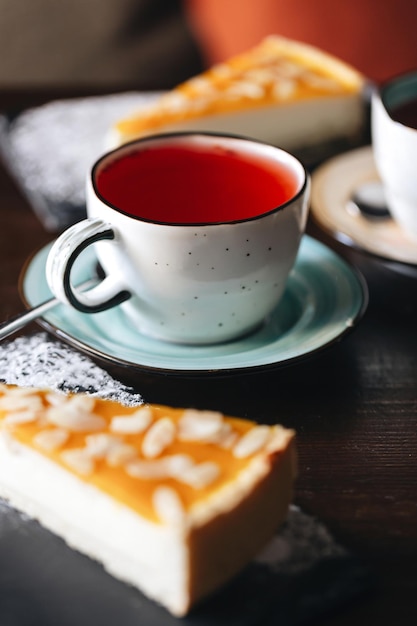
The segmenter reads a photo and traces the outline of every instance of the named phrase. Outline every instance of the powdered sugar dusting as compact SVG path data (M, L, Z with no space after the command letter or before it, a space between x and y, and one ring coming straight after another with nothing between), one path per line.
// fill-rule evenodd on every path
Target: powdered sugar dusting
M39 333L34 335L19 337L12 341L6 342L0 345L0 380L9 384L15 384L27 387L49 388L57 391L68 392L83 392L106 399L115 400L130 406L143 404L142 396L113 378L106 372L95 364L87 357L62 343L50 339L46 333Z
M155 92L145 93L130 92L119 94L54 101L38 107L25 111L9 124L6 118L0 118L1 147L5 161L21 185L35 210L45 227L53 231L58 230L80 219L85 206L85 184L87 173L97 158L108 149L108 138L111 127L120 118L130 114L154 100L159 94Z
M315 518L303 512L293 504L290 508L286 522L280 531L258 556L256 561L271 568L272 570L289 575L299 574L317 565L321 560L329 558L338 558L347 556L346 549L337 544L325 526Z

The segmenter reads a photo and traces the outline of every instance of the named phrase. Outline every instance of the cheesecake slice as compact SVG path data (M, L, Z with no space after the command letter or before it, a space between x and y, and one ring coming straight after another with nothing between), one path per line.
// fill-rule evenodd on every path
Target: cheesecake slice
M285 518L292 495L296 461L293 431L277 425L265 426L242 419L227 417L218 412L150 405L131 407L81 394L65 395L46 390L0 385L0 494L18 509L37 519L47 528L64 538L69 545L97 560L114 576L134 586L178 616L185 615L195 603L220 587L249 562L271 537Z
M278 36L269 36L254 48L210 69L162 95L157 101L118 121L111 130L109 144L114 147L146 135L174 131L209 131L239 134L274 144L291 151L343 138L353 138L360 133L364 120L363 90L365 82L363 76L351 66L315 47Z

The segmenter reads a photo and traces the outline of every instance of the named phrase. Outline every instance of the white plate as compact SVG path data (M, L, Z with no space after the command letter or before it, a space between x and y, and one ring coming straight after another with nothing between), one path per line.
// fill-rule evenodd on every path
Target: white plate
M316 221L322 228L344 244L357 248L388 261L417 265L417 241L411 239L406 234L391 218L379 219L371 219L364 216L358 211L354 209L350 201L355 190L362 184L378 181L379 179L375 166L371 147L364 147L333 158L317 169L312 178L312 201L311 212Z
M89 355L114 364L160 373L181 374L222 374L288 364L319 351L342 337L355 326L364 313L367 303L367 288L361 276L338 255L316 240L305 236L283 297L273 314L259 330L238 340L211 346L188 346L165 342L142 335L132 324L120 307L94 314L83 314L68 306L59 305L45 315L41 322L47 329ZM45 263L50 246L46 246L35 255L28 264L21 278L22 295L28 306L34 306L52 297L45 279ZM95 274L97 263L92 247L83 252L73 270L74 282L83 282Z

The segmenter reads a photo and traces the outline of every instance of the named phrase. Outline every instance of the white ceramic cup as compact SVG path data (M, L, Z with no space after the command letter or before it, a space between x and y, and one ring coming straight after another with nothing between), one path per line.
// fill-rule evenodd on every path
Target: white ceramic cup
M293 156L281 149L245 138L199 133L182 133L144 138L121 147L101 157L93 167L87 183L87 219L72 226L57 239L49 253L46 269L48 283L56 298L84 312L96 312L120 304L140 333L168 341L189 344L211 344L233 339L257 328L274 309L282 296L290 271L293 266L306 225L310 187L309 177L303 165ZM148 148L159 148L171 145L187 147L192 152L219 150L227 154L243 155L267 166L273 172L284 169L294 178L295 191L283 204L271 206L259 216L254 209L253 216L227 221L177 223L174 215L170 221L133 216L106 200L97 188L97 176L116 161L139 151L146 157ZM98 286L83 294L72 286L70 278L72 265L84 248L93 244L106 276ZM158 181L160 185L167 185L162 172ZM183 170L178 175L187 179L187 171ZM244 190L245 180L241 180L239 192ZM141 200L139 188L137 193L139 205ZM208 192L202 187L201 194Z
M401 107L413 101L417 104L417 71L396 77L373 91L371 107L371 126L373 153L377 169L381 179L388 208L393 218L408 236L417 240L417 130L403 122L397 120L395 112Z

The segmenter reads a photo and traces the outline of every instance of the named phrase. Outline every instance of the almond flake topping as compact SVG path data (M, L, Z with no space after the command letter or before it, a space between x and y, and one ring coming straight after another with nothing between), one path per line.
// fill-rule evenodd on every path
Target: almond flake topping
M119 437L105 433L99 433L95 434L86 436L85 440L86 446L86 454L92 458L100 459L105 458L110 451L114 446L119 445L122 441Z
M138 456L137 451L135 447L126 443L121 442L121 443L111 448L106 456L106 460L109 466L114 467L121 466L133 461Z
M176 428L174 423L169 417L164 417L155 422L148 430L142 442L142 453L145 458L154 458L158 456L174 441L176 434Z
M220 468L216 463L208 461L193 466L186 470L182 475L180 480L183 482L196 489L202 489L213 483L220 475Z
M314 88L327 90L330 91L336 91L339 89L339 85L336 80L330 77L322 76L308 72L306 72L303 77L305 82Z
M4 419L4 424L7 426L16 426L20 424L32 423L38 419L39 415L37 412L29 409L23 409L20 411L15 411L8 414L6 416Z
M246 80L255 83L263 85L267 85L273 81L276 73L269 68L258 67L260 68L254 68L247 71L245 75Z
M231 76L232 72L231 68L225 63L219 63L212 67L211 71L213 75L221 79L227 79Z
M161 104L167 109L172 112L181 112L186 109L187 103L185 97L180 93L176 92L172 92L165 95L161 99Z
M274 97L279 100L284 99L289 99L294 93L296 89L296 85L295 81L288 79L284 79L281 81L277 81L273 86L272 92Z
M229 95L238 98L242 97L246 97L252 99L260 99L264 97L264 89L261 84L243 80L231 84L226 91L227 95Z
M236 458L245 458L257 452L265 446L270 436L270 430L268 426L262 426L264 425L254 427L243 435L233 448L233 453Z
M43 430L36 434L33 440L36 445L42 449L49 452L56 450L63 446L68 440L70 434L67 430L59 428L55 428L53 429Z
M61 405L66 403L68 399L64 394L52 393L53 392L45 394L45 400L51 405L56 406Z
M182 524L185 518L185 512L181 501L176 491L171 488L161 486L156 489L153 495L153 504L155 511L162 522L169 524L179 525Z
M95 466L94 460L87 454L85 448L77 448L64 451L61 453L61 457L64 462L72 469L76 472L84 476L88 476L92 474L94 470Z
M182 454L176 454L163 457L159 459L149 460L136 460L126 465L125 469L130 476L141 479L148 479L155 480L169 478L174 478L181 480L182 475L194 465L192 458L188 455Z
M209 93L213 91L213 86L211 81L207 77L201 76L195 76L197 77L190 78L188 82L188 86L192 88L196 92L200 94Z
M33 394L33 390L25 390L25 393L17 393L17 390L11 390L10 395L0 397L0 409L7 412L12 411L31 410L36 411L41 410L43 406L41 398Z
M73 432L83 432L103 430L106 425L106 421L101 416L95 415L92 411L94 408L95 402L94 398L83 396L72 396L63 403L56 406L50 406L46 413L48 422L57 426L65 428Z
M209 461L197 464L193 460L189 455L178 454L160 458L155 460L136 460L130 463L125 466L127 473L133 477L142 479L155 480L173 478L196 489L201 489L208 486L217 479L220 474L220 468L216 463Z
M223 422L218 432L209 439L209 442L217 444L220 447L224 449L230 449L235 443L238 437L238 433L234 430L228 422Z
M94 459L105 459L108 464L113 467L119 466L131 461L137 457L137 452L135 447L124 442L122 438L115 435L111 435L106 433L99 433L87 436L85 440L86 444L85 450L87 455Z
M146 430L152 421L152 411L150 407L145 406L140 408L132 414L113 417L110 424L110 430L115 433L124 434L139 434Z
M65 404L70 406L74 411L77 410L87 413L92 412L94 409L96 402L95 397L80 394L67 397Z
M215 440L222 430L224 422L222 413L213 411L200 411L189 409L183 412L178 424L179 428L178 439L184 441L197 441L210 442Z
M282 76L295 79L300 77L305 70L295 63L288 60L281 59L280 63L277 69L278 73Z
M6 416L4 420L4 424L10 426L34 422L39 418L43 405L41 398L34 394L37 392L31 388L19 388L19 387L8 389L7 387L0 389L6 394L0 397L0 410L6 411Z
M37 396L37 389L32 387L10 387L2 382L0 385L0 389L3 393L9 397L13 396L16 397L28 396L29 395Z

